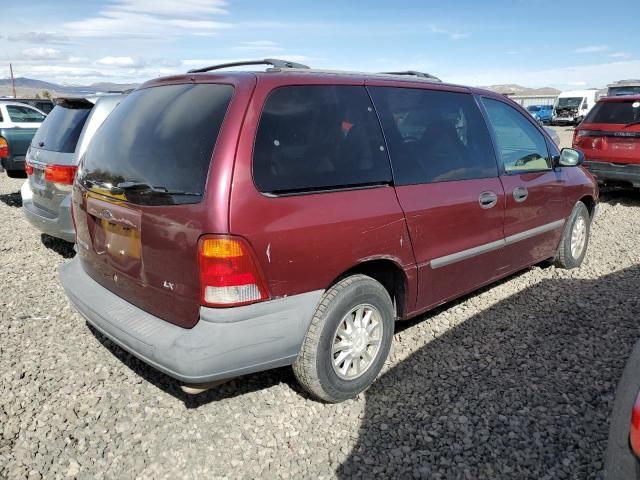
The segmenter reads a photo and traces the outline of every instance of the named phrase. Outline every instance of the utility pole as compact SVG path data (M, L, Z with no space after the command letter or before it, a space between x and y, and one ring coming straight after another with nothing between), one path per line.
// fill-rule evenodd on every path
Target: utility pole
M12 65L10 62L10 71L12 83L13 93L13 97L16 98L17 98L15 86L15 80L13 74Z

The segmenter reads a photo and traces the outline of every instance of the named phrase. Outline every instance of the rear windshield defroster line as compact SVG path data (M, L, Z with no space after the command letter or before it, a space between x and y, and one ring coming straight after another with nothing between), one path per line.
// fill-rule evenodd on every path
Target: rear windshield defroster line
M197 203L201 201L213 151L234 91L231 85L211 84L181 84L155 87L134 91L109 116L93 138L83 159L79 180L87 189L94 185L108 186L99 189L101 193L111 194L135 204L154 205ZM121 189L117 185L145 185L151 188Z

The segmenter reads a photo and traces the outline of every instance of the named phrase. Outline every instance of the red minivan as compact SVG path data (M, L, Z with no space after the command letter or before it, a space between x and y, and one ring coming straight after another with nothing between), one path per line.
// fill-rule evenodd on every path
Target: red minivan
M573 147L582 151L585 156L584 166L594 175L599 183L614 186L628 186L640 188L640 94L631 96L623 96L605 97L599 100L574 133Z
M395 321L410 318L536 263L551 259L567 269L582 263L599 192L593 178L580 167L582 153L568 148L561 151L527 112L504 96L488 91L442 83L428 76L324 72L284 61L266 60L267 72L220 71L225 65L149 81L130 94L100 127L81 162L73 189L73 208L78 256L61 268L60 278L72 303L91 325L133 355L189 386L291 364L298 380L314 397L333 403L357 396L375 380L389 353Z

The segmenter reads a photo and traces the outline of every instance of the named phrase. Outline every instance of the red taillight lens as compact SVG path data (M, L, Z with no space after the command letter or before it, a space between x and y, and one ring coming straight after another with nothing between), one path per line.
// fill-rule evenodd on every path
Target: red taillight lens
M2 137L0 137L0 158L8 158L10 154L8 143L6 139Z
M201 287L201 301L203 305L219 307L239 306L268 299L268 295L260 269L253 253L247 242L242 239L225 236L205 236L200 239L198 251Z
M630 434L629 438L631 447L633 451L636 455L640 457L640 391L637 396L632 410Z
M27 161L25 161L25 171L28 176L33 175L33 166Z
M45 168L45 180L50 182L55 183L66 185L72 185L74 180L77 169L77 166L51 165L47 165Z

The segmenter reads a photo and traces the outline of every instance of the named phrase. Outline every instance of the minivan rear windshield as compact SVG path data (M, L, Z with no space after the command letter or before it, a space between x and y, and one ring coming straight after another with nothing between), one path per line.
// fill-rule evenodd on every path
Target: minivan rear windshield
M599 123L622 124L629 124L635 122L640 121L640 102L636 100L633 101L617 102L598 102L593 109L585 119L585 123Z
M206 179L213 150L233 93L233 87L229 85L213 84L180 84L146 88L132 92L107 118L92 140L84 156L78 180L87 188L95 188L102 193L120 198L124 195L130 203L149 205L160 205L199 202L204 192Z
M33 138L32 145L41 149L63 153L74 153L78 140L85 123L93 105L91 102L72 102L61 105L57 105L45 119Z

